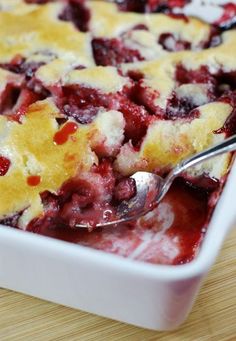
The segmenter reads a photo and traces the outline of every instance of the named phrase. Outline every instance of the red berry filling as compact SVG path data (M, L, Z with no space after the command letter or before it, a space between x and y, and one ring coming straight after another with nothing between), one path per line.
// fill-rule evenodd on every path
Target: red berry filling
M217 191L218 188L219 190L220 185L220 181L217 179L209 177L209 175L205 174L203 174L199 176L192 177L191 175L187 174L185 177L186 183L190 185L190 187L198 189L201 189L202 192L206 191L206 193L211 193L209 192Z
M164 33L160 35L158 43L162 45L165 50L170 51L176 51L189 50L191 49L191 45L189 42L178 39L175 38L173 34L168 33Z
M135 82L137 82L144 78L144 77L143 73L137 70L130 70L129 72L128 70L127 76L128 76Z
M23 74L25 75L27 79L31 79L35 74L35 73L40 66L44 65L44 63L42 62L27 62L22 56L18 55L16 55L14 59L9 63L5 64L1 64L0 67L15 73L19 74Z
M103 181L103 185L108 194L109 193L110 193L110 197L112 196L111 194L114 190L115 182L115 176L112 165L112 161L108 159L101 159L100 163L93 168L94 173L98 174L102 177Z
M199 114L198 110L193 110L196 106L187 98L178 98L174 92L171 97L168 101L165 118L167 119L176 120L183 118L187 118L191 119L195 118L199 116Z
M170 8L174 8L176 7L181 8L183 7L192 0L168 0L168 6L169 4Z
M149 1L145 0L138 0L140 1L132 0L118 0L116 1L119 6L119 9L123 11L130 11L142 13L147 12L149 9ZM157 2L159 1L154 1Z
M128 63L132 62L141 61L145 59L140 55L139 51L130 49L124 45L122 41L116 38L110 39L98 38L94 38L92 42L93 54L97 65L106 66L114 66L118 65L122 63Z
M1 95L0 108L0 114L8 116L10 120L11 119L20 122L22 117L26 112L29 105L30 105L38 100L42 99L42 96L30 90L26 87L26 88L23 86L20 88L12 86L14 85L8 84L5 90Z
M215 75L215 77L217 84L217 93L218 95L222 95L224 92L225 91L231 90L232 91L236 90L236 71L227 72L219 71L218 74Z
M10 160L7 158L3 156L0 156L0 176L2 176L6 175L6 174L8 171L11 164Z
M209 97L209 101L214 100L222 95L225 91L230 90L232 91L236 89L236 72L234 71L230 72L226 72L221 70L214 74L210 72L207 66L202 66L198 69L194 70L189 70L185 68L182 64L177 65L175 77L179 85L186 84L206 84L209 90L208 93Z
M77 130L78 129L78 125L76 123L72 122L67 122L63 127L62 129L57 132L54 136L54 140L55 144L60 145L61 145L67 142L70 136L70 135L74 134Z
M93 171L88 178L84 178L76 177L65 182L56 196L49 193L43 193L41 197L45 208L44 211L45 213L43 218L32 221L28 228L34 231L40 223L41 226L48 226L49 222L51 226L64 225L74 228L77 223L87 224L93 226L100 222L109 221L115 213L114 207L110 204L112 199L115 183L115 179L111 163L107 160L102 160L99 166L94 167Z
M58 18L64 21L68 21L72 22L75 26L77 28L81 31L83 32L87 32L89 28L90 12L86 7L83 2L84 1L78 0L68 0L68 2L63 11Z
M220 70L216 73L212 74L206 66L202 66L198 69L194 70L190 70L186 69L183 65L179 64L176 69L176 79L179 85L188 84L204 84L207 88L207 93L208 103L216 100L226 102L231 104L234 109L236 105L235 97L236 83L236 71L228 72L223 72L223 70ZM174 92L171 97L168 101L166 113L167 113L167 118L172 119L187 117L195 117L198 111L192 110L198 106L190 101L192 100L186 98L178 98ZM221 131L225 131L229 135L233 134L236 128L235 115L235 108L230 116L227 120L224 126Z
M135 196L136 192L136 184L134 179L130 178L125 178L121 180L120 180L116 186L115 188L114 195L114 199L119 202L123 201L124 200L128 200Z
M163 111L159 107L155 105L155 101L159 96L159 92L150 88L145 85L142 79L140 79L137 83L136 81L134 85L131 89L129 96L130 100L140 106L143 106L147 112L151 115L153 115L161 117L163 116Z
M127 200L134 196L136 192L135 181L132 179L126 179L126 178L118 180L118 184L115 186L116 179L112 167L111 161L103 159L97 167L96 165L88 178L84 178L76 177L65 182L56 196L49 193L43 193L41 196L44 207L44 217L40 219L40 224L48 226L49 221L53 226L59 224L73 227L80 222L92 226L99 222L109 221L114 216L115 218L115 207L113 203L113 199L117 202L124 200ZM38 224L38 220L35 220L30 223L29 229L34 229ZM36 182L35 182L29 185L36 186Z
M5 114L9 115L11 112L11 110L15 105L16 104L20 94L20 89L12 84L7 84L6 88L4 90L1 94L0 99L0 114L5 115Z
M23 116L24 116L26 112L28 107L32 104L38 100L42 99L42 97L34 92L30 90L27 88L23 88L20 93L16 103L13 109L13 113L9 116L14 120L20 122L22 117Z
M25 86L40 96L40 99L44 99L50 95L48 91L43 86L35 77L35 74L39 67L40 68L45 63L41 62L28 62L20 55L16 55L10 63L4 64L0 64L0 67L7 70L17 74L20 74L25 76Z
M215 132L218 133L223 133L223 132L228 136L230 136L236 134L236 91L232 92L233 91L229 91L225 93L218 99L221 101L227 103L231 105L233 109L231 114L230 115L227 119L223 127L217 131Z
M131 140L134 146L139 146L144 136L151 121L156 118L175 120L185 118L192 119L198 116L198 111L194 110L199 104L193 101L191 97L179 97L174 91L168 100L166 109L165 111L156 105L155 101L159 96L158 92L146 86L143 81L143 74L136 71L131 71L125 76L129 76L131 80L131 86L122 88L123 90L115 94L105 94L93 88L88 88L78 85L66 86L52 91L59 107L66 116L72 117L80 123L87 124L91 122L97 114L100 108L119 110L123 113L125 120L125 141ZM219 98L224 91L224 87L221 89L222 84L226 84L231 90L235 89L235 78L234 73L224 73L220 71L216 74L211 74L208 67L204 66L195 70L187 70L183 65L179 64L176 68L176 79L179 86L186 84L196 84L203 85L207 102L202 103L208 103Z
M179 64L176 68L176 79L179 84L198 83L203 83L215 85L215 80L213 76L211 74L207 66L201 66L199 69L195 70L187 70L183 65Z
M191 261L197 252L199 246L204 235L203 227L207 221L209 213L208 208L208 196L206 192L188 186L182 181L177 180L173 185L163 200L163 210L166 206L171 217L169 227L162 238L155 238L158 234L158 230L162 230L163 219L160 212L142 222L140 226L134 226L131 224L122 225L118 226L114 229L96 229L91 233L81 229L70 229L54 217L58 216L59 206L58 201L55 196L47 192L42 195L44 206L46 213L44 218L40 220L34 220L28 228L28 230L52 237L80 244L124 256L131 256L136 249L145 241L146 245L136 256L135 259L154 263L173 264L182 264ZM172 252L172 243L177 247L178 252ZM78 210L77 206L74 211Z
M236 4L235 4L231 2L228 3L222 6L222 7L224 11L222 15L215 23L217 25L222 29L225 30L231 29L236 27Z
M109 110L117 110L123 113L126 122L125 127L125 139L126 141L131 139L134 144L137 144L145 135L151 119L150 113L141 105L135 103L134 94L136 94L138 99L139 93L136 92L134 83L133 87L129 88L124 87L122 91L115 94L105 94L93 88L88 88L78 85L64 87L60 90L57 89L55 93L57 105L61 109L65 116L72 117L78 122L82 124L86 124L91 123L98 113L98 111L102 108ZM152 102L152 97L148 96L146 100L147 103Z
M82 124L87 124L92 122L101 107L106 108L112 108L112 96L104 94L95 89L91 88L87 88L79 85L73 86L67 86L62 88L58 95L56 93L56 100L59 107L65 115L69 117L73 117L76 121Z
M141 24L136 26L129 32L124 33L120 38L113 38L109 39L101 38L94 38L92 41L92 45L94 58L97 65L106 66L116 66L123 63L130 63L145 60L145 59L138 50L132 49L125 45L123 41L126 35L127 35L134 30L138 29L147 30L147 26ZM187 41L180 39L176 37L171 33L162 33L159 38L158 43L162 45L165 50L170 51L174 51L191 50L191 43ZM199 47L204 48L210 46L215 46L220 43L219 34L212 34L208 40L203 42Z
M26 62L25 58L17 54L10 63L5 64L1 64L0 67L11 72L25 76L22 80L22 84L17 86L13 84L9 83L4 91L1 95L0 110L2 114L7 115L16 121L20 121L22 116L24 115L29 105L30 105L38 100L46 99L50 94L43 86L35 77L35 73L39 67L43 65L43 63L30 62Z
M188 16L187 18L184 14L178 13L168 13L168 16L173 17L171 18L182 20L186 22L187 24L189 21Z
M91 123L96 116L98 112L99 109L92 106L87 106L86 108L82 109L79 108L75 105L70 105L66 104L63 109L64 109L64 114L67 116L72 117L78 122L82 124L86 124Z
M56 0L23 0L28 4L44 4L55 1Z
M141 139L145 136L148 126L150 122L150 117L149 113L145 110L145 108L134 103L133 103L127 99L124 98L124 99L120 101L118 110L122 112L125 119L125 141L132 140L133 144L135 145L139 143Z
M178 236L180 250L181 250L180 254L174 260L173 264L184 264L192 261L198 250L204 235L204 228L203 228L206 223L207 218L209 214L208 207L208 196L205 190L196 189L189 187L184 188L186 189L182 193L181 187L183 186L180 181L177 187L172 199L174 199L176 213L173 225L168 231L167 234L169 237L174 238ZM188 221L191 215L192 223ZM182 206L182 202L185 202L185 206ZM181 198L179 203L180 196Z
M125 11L130 11L142 13L149 12L167 12L171 11L174 7L183 7L190 1L188 0L169 0L171 1L163 0L138 0L140 1L134 0L115 0L118 5L120 10Z

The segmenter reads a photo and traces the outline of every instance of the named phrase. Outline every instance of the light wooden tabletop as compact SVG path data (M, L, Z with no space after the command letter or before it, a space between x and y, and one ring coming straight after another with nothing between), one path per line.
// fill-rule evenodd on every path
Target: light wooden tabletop
M185 324L176 331L170 332L160 332L150 331L124 324L114 321L54 304L20 294L0 289L0 341L34 340L53 341L59 340L100 341L112 340L143 341L159 340L184 341L236 341L236 228L229 236L227 240L216 264L209 275L207 280L198 298L193 310Z

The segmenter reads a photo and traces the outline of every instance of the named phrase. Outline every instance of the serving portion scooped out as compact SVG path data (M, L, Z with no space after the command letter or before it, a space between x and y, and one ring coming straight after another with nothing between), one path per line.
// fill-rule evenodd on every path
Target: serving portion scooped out
M120 204L115 207L115 213L106 221L101 223L97 222L94 227L87 224L76 224L75 227L82 228L94 228L103 227L101 228L111 227L131 221L136 220L155 209L167 193L174 180L191 167L222 154L236 151L236 135L231 137L206 150L200 152L176 165L164 179L160 176L154 173L139 171L133 174L128 180L134 180L136 189L135 194L127 200L125 198Z
M122 255L153 262L177 264L191 260L197 252L211 214L226 178L231 159L231 154L221 155L187 171L175 182L167 196L156 210L135 222L124 224L110 231L77 231L75 227L79 224L91 226L109 221L116 215L116 208L123 200L127 201L136 195L136 184L131 175L139 171L149 171L165 177L177 163L224 140L236 132L236 31L231 29L224 32L217 26L204 23L197 19L173 14L171 7L164 13L153 13L145 14L127 11L129 6L102 1L31 1L15 0L10 3L0 0L0 166L0 220L2 224L79 243ZM144 240L149 250L155 250L148 253L143 245Z

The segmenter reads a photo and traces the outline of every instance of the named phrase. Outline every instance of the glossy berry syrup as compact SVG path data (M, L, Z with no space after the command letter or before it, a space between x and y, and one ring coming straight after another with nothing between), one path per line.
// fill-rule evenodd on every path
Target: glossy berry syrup
M44 219L32 221L28 228L29 231L94 248L126 257L130 257L138 260L162 264L182 264L191 261L197 253L200 245L205 233L204 227L209 215L208 200L209 197L206 191L189 187L184 182L177 180L174 184L155 212L145 218L142 218L138 224L132 223L123 224L112 228L96 229L91 232L82 229L70 228L65 224L66 218L73 222L77 214L81 220L81 214L88 218L88 214L92 219L94 214L101 215L101 210L107 210L107 207L97 207L95 212L90 209L92 201L94 202L96 195L95 191L88 184L80 182L68 184L63 190L64 192L62 202L51 194L45 194L43 200L46 210L47 210ZM132 190L132 184L125 182L122 190L118 185L116 196L122 200L124 196L123 188L127 187ZM115 184L112 180L112 186ZM73 209L73 205L77 205ZM86 214L86 206L88 210Z
M78 128L78 126L76 123L72 122L67 122L54 136L54 140L55 144L60 145L61 145L67 142L70 136L76 132Z
M41 181L41 177L37 175L30 175L32 176L28 176L27 180L27 184L30 186L35 187L33 186L37 186L39 185Z

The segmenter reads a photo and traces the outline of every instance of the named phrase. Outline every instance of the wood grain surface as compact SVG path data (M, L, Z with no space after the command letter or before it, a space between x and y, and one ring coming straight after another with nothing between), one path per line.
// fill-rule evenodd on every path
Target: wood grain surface
M93 315L47 302L27 296L2 289L0 289L0 341L15 340L41 340L45 341L54 340L104 341L108 340L147 341L155 340L166 341L236 341L236 229L233 230L227 240L217 262L210 273L195 304L194 308L188 319L178 330L170 332L156 332L143 329Z

